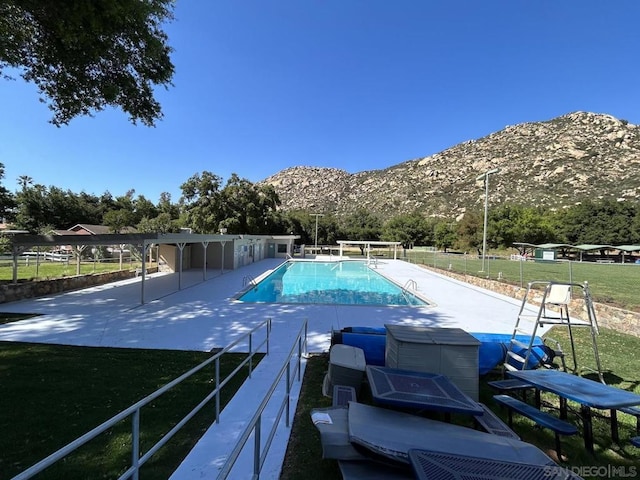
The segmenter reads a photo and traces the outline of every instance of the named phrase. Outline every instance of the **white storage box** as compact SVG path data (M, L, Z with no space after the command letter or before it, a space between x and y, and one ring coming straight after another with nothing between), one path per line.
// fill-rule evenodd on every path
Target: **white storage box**
M358 394L363 380L366 365L364 352L361 348L340 344L336 344L331 347L328 371L323 388L325 396L331 396L335 385L352 386Z
M386 339L385 362L386 367L415 371L437 373L445 375L461 390L474 400L478 401L478 379L479 375L478 358L478 353L480 342L473 336L461 329L398 325L385 325L387 335Z

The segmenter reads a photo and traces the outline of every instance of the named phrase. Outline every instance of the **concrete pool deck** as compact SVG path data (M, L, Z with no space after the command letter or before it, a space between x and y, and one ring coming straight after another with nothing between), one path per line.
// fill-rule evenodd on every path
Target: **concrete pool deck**
M2 311L14 313L36 313L40 316L0 326L0 341L13 341L108 347L194 350L207 351L228 345L267 318L272 318L271 351L221 414L221 423L211 427L173 475L172 479L214 478L244 427L251 418L287 357L294 338L306 318L308 322L307 348L310 353L327 351L330 346L330 331L352 326L382 327L387 323L461 328L469 332L512 333L521 301L467 284L399 260L379 260L376 270L402 286L412 279L418 285L417 293L434 303L426 307L407 307L247 304L232 299L241 290L246 277L256 278L283 262L278 259L266 259L233 271L208 270L205 282L201 270L184 272L178 292L178 274L156 274L148 276L145 286L146 304L140 305L140 278L58 295L3 304ZM281 422L263 467L261 479L278 478L288 441L289 429ZM252 455L253 443L250 439L229 478L250 478L253 464ZM265 409L265 431L270 427L266 419L275 417L276 404ZM301 382L295 382L291 400L292 412L296 405ZM281 400L284 387L280 386L277 399ZM534 325L521 323L521 327L531 329Z

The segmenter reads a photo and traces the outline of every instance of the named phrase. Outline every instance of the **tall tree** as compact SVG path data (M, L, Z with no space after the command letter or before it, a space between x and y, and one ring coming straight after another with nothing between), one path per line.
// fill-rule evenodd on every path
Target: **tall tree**
M0 184L0 216L7 221L12 221L15 215L15 209L14 211L16 205L15 198L7 188ZM4 164L0 163L0 182L4 179L5 173L5 169Z
M445 253L449 247L454 245L455 241L457 240L456 225L454 221L440 221L435 225L434 232L434 244L438 249L442 249Z
M17 208L15 222L17 228L27 230L31 233L36 233L40 230L41 226L50 224L50 212L48 208L47 201L48 192L45 186L40 184L36 184L17 193L16 198Z
M301 236L299 241L303 244L313 244L314 238L315 219L306 211L300 210L291 210L279 214L281 218L280 223L281 227L280 232L284 232Z
M518 247L515 243L524 243L537 244L556 241L558 235L552 226L553 214L541 208L505 204L491 210L488 221L487 234L487 243L492 247L501 247L510 248L516 246L522 255L525 251L524 246Z
M356 240L360 241L371 240L375 241L380 239L383 224L380 218L376 215L363 208L359 208L357 211L345 217L342 223L344 232L349 240ZM364 256L364 245L360 245L360 250Z
M58 126L65 124L78 115L89 115L108 106L118 107L128 114L133 123L139 121L150 126L162 117L161 106L154 97L154 85L169 87L174 72L163 24L173 19L173 0L0 0L0 76L9 68L22 69L21 77L36 85L43 100L53 112L52 123Z
M465 250L476 249L479 256L482 252L483 232L484 219L483 214L477 211L467 211L458 224L457 230L459 247L465 249Z
M222 219L221 224L231 233L248 233L253 234L264 233L268 229L272 214L280 203L278 196L272 186L258 186L246 179L240 178L237 174L233 173L221 191L221 213Z
M132 212L126 209L119 209L117 210L112 210L106 213L103 218L103 223L110 228L111 233L121 233L125 227L131 226L133 223L133 216Z
M19 176L17 181L19 186L20 186L22 191L26 189L33 184L33 178L27 175L22 175L20 176Z
M74 220L77 223L98 224L102 224L102 212L100 198L95 195L87 193L83 191L78 196L78 208L82 213L82 217Z
M151 219L157 217L159 213L157 207L149 200L143 195L139 195L133 202L134 211L133 222L135 224L141 221L144 217Z
M220 188L222 180L219 176L205 170L202 174L196 174L191 177L181 185L182 194L181 203L183 207L185 216L184 220L187 227L192 228L195 233L217 233L220 227L220 223L223 219L221 209L221 197Z
M585 201L568 209L561 214L564 239L571 244L607 244L612 245L631 244L634 237L633 222L637 212L637 205L632 202L620 202L610 199L595 201Z
M157 209L159 213L165 213L169 215L172 220L178 219L180 214L179 205L172 203L171 193L166 192L162 192L157 205Z
M143 217L136 227L140 233L159 233L163 234L170 233L177 233L179 229L176 221L171 219L170 214L164 212L153 218Z
M398 241L402 243L403 248L411 248L415 245L426 245L432 243L434 226L423 216L419 213L410 213L396 216L387 221L384 225L383 229L382 240L389 241Z

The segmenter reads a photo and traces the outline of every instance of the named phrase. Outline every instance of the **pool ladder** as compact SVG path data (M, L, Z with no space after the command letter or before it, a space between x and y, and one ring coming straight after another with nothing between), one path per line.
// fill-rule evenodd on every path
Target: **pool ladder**
M413 279L409 279L401 289L402 293L403 296L409 305L412 303L411 298L409 297L411 289L414 292L416 292L418 288L417 282Z
M417 283L415 280L411 279L409 279L402 288L404 292L405 291L407 292L410 290L417 291L418 287Z
M253 287L257 286L257 284L255 280L252 276L248 275L245 275L243 278L243 287L251 286Z

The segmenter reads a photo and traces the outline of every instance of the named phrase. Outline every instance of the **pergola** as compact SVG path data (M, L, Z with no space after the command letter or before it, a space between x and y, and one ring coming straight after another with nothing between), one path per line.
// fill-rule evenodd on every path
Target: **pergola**
M367 259L371 258L370 257L371 246L383 246L394 247L394 254L393 258L397 260L397 249L401 244L401 242L372 241L368 240L338 240L337 242L340 247L340 257L343 253L343 246L347 245L356 246L364 245L367 253Z
M77 270L80 270L80 255L83 250L90 246L121 245L139 245L141 249L142 265L141 272L141 304L145 301L146 260L149 249L152 245L169 244L176 245L180 252L178 266L178 290L182 288L182 253L186 245L197 243L202 244L206 256L206 251L209 244L213 242L220 243L222 254L221 265L224 270L224 249L225 243L242 237L238 235L212 234L194 234L186 233L174 234L142 233L140 234L57 235L17 235L12 238L13 272L13 283L17 283L18 256L29 248L38 247L53 247L61 245L73 246L76 252ZM203 281L207 280L206 273L206 262L203 262ZM36 262L40 261L37 255Z

